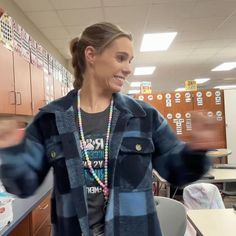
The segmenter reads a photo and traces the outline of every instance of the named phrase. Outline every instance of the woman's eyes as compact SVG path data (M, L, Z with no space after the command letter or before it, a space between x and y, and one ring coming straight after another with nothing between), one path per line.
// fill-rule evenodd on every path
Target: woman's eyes
M117 60L120 62L122 62L126 59L125 56L121 55L119 55L118 57L117 55Z
M123 62L127 60L128 60L127 56L122 55L118 55L117 58L118 63L119 62ZM132 59L129 61L130 64Z

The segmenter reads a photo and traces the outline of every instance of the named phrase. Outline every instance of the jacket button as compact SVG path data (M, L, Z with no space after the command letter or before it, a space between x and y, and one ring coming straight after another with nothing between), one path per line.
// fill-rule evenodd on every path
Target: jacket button
M136 148L137 151L141 151L142 150L142 146L140 144L136 144L135 148Z
M57 152L53 151L51 153L51 158L55 158L56 157L56 153Z

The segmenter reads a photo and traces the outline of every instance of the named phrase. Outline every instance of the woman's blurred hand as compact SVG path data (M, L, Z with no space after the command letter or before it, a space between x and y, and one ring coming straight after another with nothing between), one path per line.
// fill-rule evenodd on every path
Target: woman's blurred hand
M0 148L4 148L16 145L20 143L23 139L25 134L25 132L24 128L19 128L18 121L14 120L0 120Z
M217 121L215 116L209 117L208 117L206 112L199 111L196 111L192 112L192 130L191 134L190 143L189 144L191 148L195 150L199 150L212 149L219 148L221 144L220 139L221 132L219 124L219 122Z

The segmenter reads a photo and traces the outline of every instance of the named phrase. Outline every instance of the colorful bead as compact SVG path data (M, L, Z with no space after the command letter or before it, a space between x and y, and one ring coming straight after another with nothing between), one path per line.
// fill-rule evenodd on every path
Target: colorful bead
M80 91L78 91L78 114L79 132L81 141L80 146L81 144L81 148L86 160L90 171L94 178L103 189L103 192L105 200L107 201L109 196L108 181L108 158L109 140L111 131L111 127L113 111L113 98L111 101L109 113L109 117L107 129L105 145L104 150L104 183L102 182L96 174L92 166L92 162L90 161L86 147L86 144L83 130L81 114L80 103Z

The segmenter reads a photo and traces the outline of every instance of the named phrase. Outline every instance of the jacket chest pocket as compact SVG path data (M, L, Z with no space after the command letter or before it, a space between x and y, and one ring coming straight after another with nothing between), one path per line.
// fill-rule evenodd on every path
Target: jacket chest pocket
M50 139L46 141L46 154L49 161L52 165L56 162L62 158L64 158L64 156L62 148L62 144L60 140L59 136L54 136L50 138Z
M152 176L152 166L151 162L152 154L154 151L154 145L151 139L143 137L125 137L122 142L119 154L118 162L119 182L120 187L128 190L140 190L147 189L151 188Z
M55 186L57 189L61 194L70 192L68 173L65 161L65 157L63 151L61 142L59 136L54 136L50 138L50 139L46 141L46 154L49 161L49 162L53 168L54 172L54 182Z

